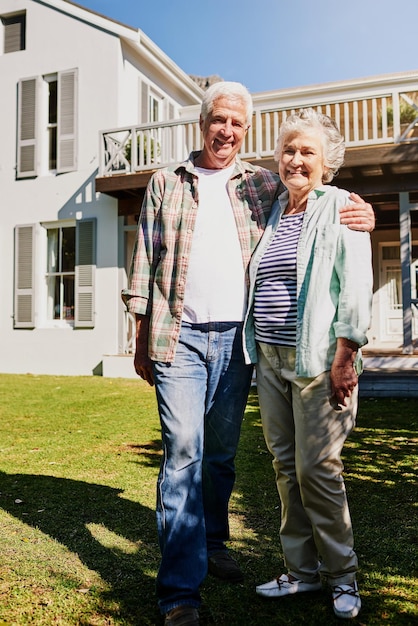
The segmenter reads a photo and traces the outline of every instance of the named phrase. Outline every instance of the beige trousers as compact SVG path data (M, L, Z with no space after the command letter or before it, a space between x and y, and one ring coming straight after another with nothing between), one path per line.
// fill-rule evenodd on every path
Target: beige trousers
M295 372L295 349L260 344L257 371L257 385L264 435L269 450L272 454L277 486L281 501L281 518L280 537L286 566L290 574L309 583L317 581L320 573L326 577L331 585L353 583L357 569L357 558L353 548L353 537L351 521L342 473L341 452L345 441L355 424L357 409L358 387L342 410L334 410L330 403L330 377L328 371L315 378L297 378Z

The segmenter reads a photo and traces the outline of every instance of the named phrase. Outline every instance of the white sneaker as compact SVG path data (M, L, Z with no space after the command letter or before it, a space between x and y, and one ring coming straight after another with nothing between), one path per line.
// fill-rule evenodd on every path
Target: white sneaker
M276 598L307 591L317 591L321 589L322 585L320 581L313 583L306 583L302 580L291 578L286 574L282 574L281 576L267 583L256 587L256 593L264 597Z
M361 607L361 601L356 580L351 584L345 584L337 585L332 587L333 605L335 615L340 618L350 619L357 616Z

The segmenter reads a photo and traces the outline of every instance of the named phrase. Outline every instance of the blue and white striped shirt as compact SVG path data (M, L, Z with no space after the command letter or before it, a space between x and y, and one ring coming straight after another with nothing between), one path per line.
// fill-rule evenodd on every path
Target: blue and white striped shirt
M304 213L292 215L283 215L278 228L260 263L257 273L254 306L255 334L257 341L269 344L291 347L296 346L297 300L297 280L296 269L297 249L303 221Z

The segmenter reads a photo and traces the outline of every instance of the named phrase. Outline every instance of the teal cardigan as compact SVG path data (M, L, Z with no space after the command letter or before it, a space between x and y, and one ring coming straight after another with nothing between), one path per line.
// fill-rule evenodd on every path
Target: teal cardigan
M370 238L369 233L352 230L340 223L339 209L349 203L349 193L333 186L323 186L310 192L297 250L297 307L296 374L301 377L314 377L330 369L335 354L338 337L344 337L363 347L367 342L366 333L370 324L373 282ZM253 313L256 275L262 257L275 233L288 202L287 190L275 201L265 232L254 253L249 268L249 302L244 325L244 355L247 363L257 363L257 357ZM357 356L356 370L361 371L361 350Z

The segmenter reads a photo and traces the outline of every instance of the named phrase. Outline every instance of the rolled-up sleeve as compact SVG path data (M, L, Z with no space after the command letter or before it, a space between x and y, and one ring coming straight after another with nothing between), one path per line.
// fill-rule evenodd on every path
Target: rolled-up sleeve
M155 271L159 261L161 244L159 221L162 199L159 177L154 173L147 187L139 218L135 243L128 278L128 287L121 292L122 299L129 311L135 314L150 315L151 311Z
M372 301L373 279L370 238L369 233L351 230L347 227L341 226L338 250L336 257L335 266L340 285L340 289L337 312L337 318L334 323L334 332L336 337L343 337L357 343L360 347L368 343L366 334L370 324Z

